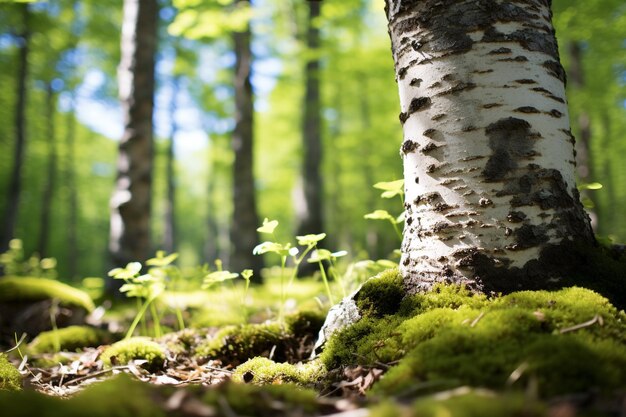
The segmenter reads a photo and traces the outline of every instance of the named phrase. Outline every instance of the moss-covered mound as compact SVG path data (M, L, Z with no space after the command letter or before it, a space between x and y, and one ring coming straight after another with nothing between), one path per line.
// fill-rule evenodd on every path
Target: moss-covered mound
M140 382L126 375L122 374L104 382L96 383L70 399L61 399L48 396L32 391L26 391L8 394L0 391L0 409L3 415L15 417L81 417L85 416L102 417L159 417L167 415L194 416L236 416L265 417L300 416L304 417L322 415L328 406L320 405L316 400L315 392L288 385L281 385L262 387L242 384L226 383L211 387L189 386L184 388L185 394L178 395L179 389Z
M32 354L52 353L60 351L75 351L82 348L89 347L94 347L111 343L113 337L109 332L89 326L69 326L69 327L40 333L28 346L28 352Z
M210 340L197 346L195 352L197 357L204 359L219 359L225 363L238 365L249 359L259 356L272 357L278 361L295 360L301 359L303 355L308 355L323 322L323 314L316 312L304 311L286 317L284 326L276 322L269 322L261 324L249 324L234 326L227 326L223 328ZM307 342L311 345L307 352L301 352L300 345Z
M237 367L232 377L234 382L249 383L259 385L270 385L287 383L291 383L303 386L312 387L322 379L326 372L321 362L317 361L295 365L287 363L277 363L269 359L261 357L256 357L248 361Z
M126 339L115 343L106 349L100 356L105 366L124 365L133 360L144 360L148 361L143 366L147 369L154 371L163 367L165 360L165 351L162 346L146 337L133 337L135 338Z
M0 390L13 391L17 391L21 389L21 383L22 377L18 370L10 363L5 355L0 353Z
M514 416L525 417L540 417L560 414L550 414L547 405L517 393L499 395L486 390L462 388L454 391L426 397L418 400L409 406L386 402L371 409L370 417L441 417L446 416L453 417L510 417Z
M63 305L81 307L90 312L95 308L94 304L88 294L78 289L55 280L41 278L23 277L5 277L0 279L0 302L9 302L36 301L48 299L57 299Z
M121 375L104 382L95 384L87 388L76 396L68 400L49 396L32 391L24 391L17 393L7 394L0 392L0 407L3 415L15 417L29 417L33 416L50 417L80 417L84 416L103 417L125 417L129 416L144 417L159 417L167 415L162 407L154 401L151 394L155 389L148 384L139 382L126 375Z
M440 286L435 291L406 298L399 303L396 314L370 314L329 341L321 358L329 370L344 365L400 362L390 370L375 388L380 393L397 393L414 390L425 384L441 389L464 385L478 386L502 389L508 386L524 388L530 385L537 387L540 396L546 398L561 394L597 389L606 391L626 386L626 314L617 311L606 299L590 290L571 288L553 292L543 291L525 291L491 299L471 294L462 287Z

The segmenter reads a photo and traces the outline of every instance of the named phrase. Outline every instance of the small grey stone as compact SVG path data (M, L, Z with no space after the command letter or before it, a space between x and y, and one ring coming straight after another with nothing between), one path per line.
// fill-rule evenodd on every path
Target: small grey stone
M318 338L311 356L313 358L317 356L321 351L323 346L332 334L349 326L357 322L362 317L354 300L356 295L360 290L360 288L350 295L346 297L340 302L332 307L331 308L328 313L324 324L319 333Z

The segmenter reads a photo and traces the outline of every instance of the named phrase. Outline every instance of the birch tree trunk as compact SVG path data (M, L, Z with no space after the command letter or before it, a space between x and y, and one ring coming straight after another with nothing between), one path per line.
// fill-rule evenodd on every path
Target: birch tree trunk
M480 291L509 291L521 288L545 288L558 284L569 242L592 243L594 239L588 219L580 203L574 179L575 166L574 139L571 133L564 87L565 75L560 63L548 0L499 1L495 0L386 0L386 10L399 90L404 139L401 150L404 165L406 212L401 268L408 291L429 290L435 282L463 283Z
M143 261L150 257L152 251L150 230L153 158L153 125L154 89L155 77L154 73L157 38L158 4L156 0L124 0L124 18L122 27L121 60L118 72L120 98L124 115L124 133L119 145L116 186L111 201L111 219L109 247L113 262L117 266L122 266L131 261Z

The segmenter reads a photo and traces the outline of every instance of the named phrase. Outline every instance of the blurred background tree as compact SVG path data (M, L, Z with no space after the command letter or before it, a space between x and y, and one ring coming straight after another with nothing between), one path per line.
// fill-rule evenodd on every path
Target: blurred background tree
M377 208L399 213L398 201L382 201L372 184L402 177L398 151L401 140L396 91L382 0L256 0L249 5L247 1L217 0L158 0L158 49L156 53L153 123L154 153L150 254L161 248L180 252L179 265L212 264L218 257L238 269L255 266L236 251L236 237L256 235L256 228L264 216L279 220L278 241L288 241L303 221L298 215L306 179L300 179L305 163L316 161L301 138L311 134L320 145L318 197L314 197L325 230L299 229L329 234L325 245L331 249L347 249L355 259L388 257L399 244L394 231L384 223L365 220L363 215ZM0 2L0 140L0 181L1 245L4 249L12 236L24 239L24 252L56 257L60 279L73 282L87 276L104 276L108 268L109 201L115 185L119 142L123 134L123 120L117 85L122 17L120 0L50 0L46 2ZM568 73L568 95L579 159L579 177L584 200L594 219L598 236L620 242L626 241L626 165L623 161L626 149L626 4L618 0L553 0L553 10L562 59ZM232 33L245 33L248 26L251 56L250 91L254 92L251 114L253 139L247 190L253 190L257 213L242 209L256 222L237 223L236 205L244 198L235 193L237 178L235 168L236 91L233 76L237 60ZM318 88L318 104L310 94Z

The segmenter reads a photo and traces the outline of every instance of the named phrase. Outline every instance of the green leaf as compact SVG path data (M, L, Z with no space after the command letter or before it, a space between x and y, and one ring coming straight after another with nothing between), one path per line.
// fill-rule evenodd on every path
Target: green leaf
M165 256L165 251L157 251L155 259L154 257L146 261L146 265L153 266L161 267L166 266L170 264L179 257L178 253L173 253L169 255Z
M400 180L396 180L387 182L380 182L376 183L373 187L384 191L392 191L403 190L404 184L404 179L398 179Z
M395 218L385 210L376 210L373 212L369 213L365 215L364 216L365 219L380 220L387 220L394 221L395 223Z
M326 260L330 260L332 255L330 251L325 249L319 249L312 252L310 258L306 261L309 263L315 263Z
M236 273L232 273L228 271L217 271L212 273L211 273L204 277L202 288L204 289L208 288L214 284L228 280L233 279L240 275Z
M299 245L306 246L312 246L326 237L326 233L322 233L320 234L310 234L302 236L296 236Z
M256 246L253 250L253 255L261 255L270 252L281 254L286 250L284 246L280 244L274 242L266 241ZM287 251L288 253L288 248Z
M597 182L592 182L594 183L580 184L578 187L579 190L595 190L602 189L603 187L603 185L601 183Z
M277 227L279 223L276 219L271 221L267 218L265 218L261 227L257 228L257 231L261 233L266 233L270 234L274 233L275 228Z
M336 258L342 257L347 255L348 253L348 252L344 250L340 250L342 251L339 251L331 253L331 257Z
M142 267L141 263L137 262L131 262L124 268L115 268L108 272L108 275L116 279L131 279L135 277L140 271Z
M247 281L249 281L253 274L253 271L250 269L246 269L241 272L241 276Z

